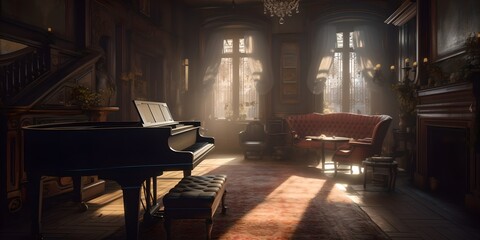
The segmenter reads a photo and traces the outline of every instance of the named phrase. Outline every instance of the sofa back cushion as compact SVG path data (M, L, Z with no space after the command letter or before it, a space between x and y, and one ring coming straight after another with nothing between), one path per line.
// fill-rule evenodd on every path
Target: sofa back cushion
M348 137L356 139L367 138L374 138L375 129L378 123L390 117L385 115L365 115L349 113L331 113L327 114L315 113L307 113L309 114L291 115L286 117L286 121L289 128L297 133L300 138L312 135L314 136L323 134L327 136L337 136Z

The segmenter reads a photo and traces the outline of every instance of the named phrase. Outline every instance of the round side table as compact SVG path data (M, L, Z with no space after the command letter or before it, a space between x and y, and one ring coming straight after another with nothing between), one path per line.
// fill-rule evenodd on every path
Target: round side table
M392 157L373 157L371 158L366 158L362 163L364 170L364 189L366 189L367 177L367 173L370 172L373 174L387 175L387 187L389 191L395 190L395 184L398 167L398 162L394 161Z

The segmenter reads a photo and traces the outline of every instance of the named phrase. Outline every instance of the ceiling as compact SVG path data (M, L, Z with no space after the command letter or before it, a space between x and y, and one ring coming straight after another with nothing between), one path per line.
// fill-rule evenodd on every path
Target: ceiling
M244 5L260 4L264 1L260 0L183 0L183 2L187 5L191 7L211 7L224 6L228 6L237 5L235 6Z
M261 5L263 8L263 0L180 0L185 4L190 7L195 8L208 8L225 7L238 6L257 5ZM345 3L353 2L368 3L393 3L398 2L403 0L340 0L342 1L336 0L300 0L300 5L305 4L336 2Z

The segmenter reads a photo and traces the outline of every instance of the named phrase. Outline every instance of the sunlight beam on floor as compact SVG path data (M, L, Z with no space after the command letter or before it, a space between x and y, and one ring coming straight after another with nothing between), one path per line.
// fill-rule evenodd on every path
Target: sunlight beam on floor
M305 212L309 207L311 200L316 198L324 185L327 179L311 178L296 176L291 176L273 191L258 205L243 216L237 223L245 222L250 223L257 221L260 219L270 219L272 223L284 221L292 226L296 226L302 219ZM291 236L275 236L290 239L294 233L295 228L292 228ZM266 222L259 222L257 226L261 227L267 224ZM279 208L272 208L272 206L283 206ZM228 231L225 235L231 235ZM307 200L300 200L298 199L306 199Z

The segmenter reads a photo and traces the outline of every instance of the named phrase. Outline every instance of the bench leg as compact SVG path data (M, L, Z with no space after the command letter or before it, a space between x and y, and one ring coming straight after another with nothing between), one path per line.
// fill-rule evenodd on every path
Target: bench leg
M222 201L221 199L222 203L222 214L226 214L227 208L226 204L225 203L225 197L227 193L227 190L225 190L223 195L222 196Z
M166 232L167 238L167 239L171 239L171 220L167 217L165 217L164 220L164 227Z
M395 168L391 168L390 171L390 181L389 190L391 191L395 189L395 185L397 173L396 165Z
M210 219L206 219L206 239L209 240L211 239L211 235L213 226L213 221L210 217Z

